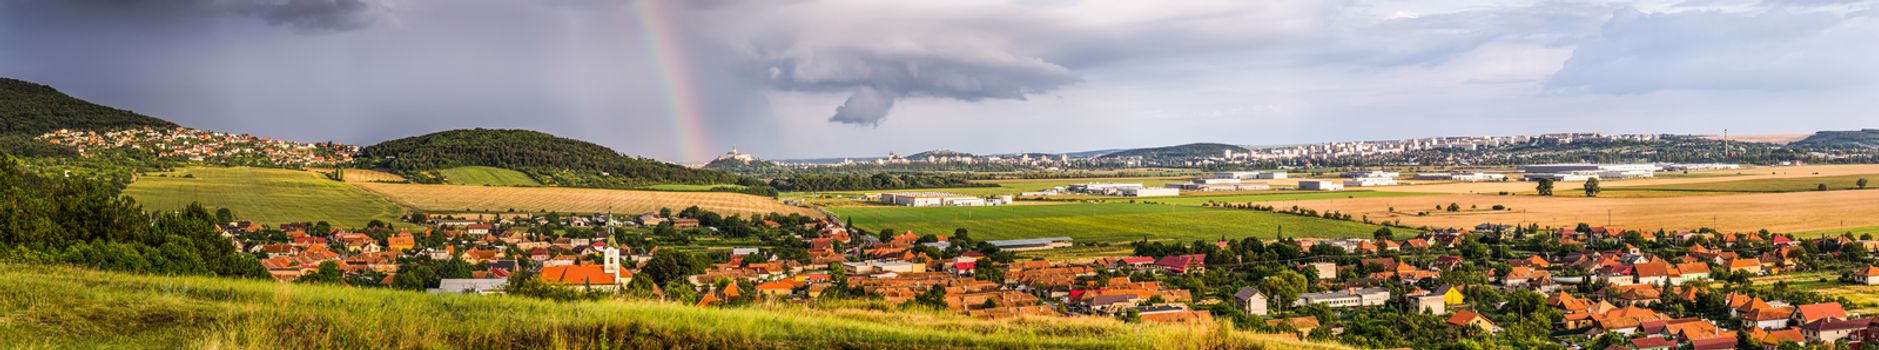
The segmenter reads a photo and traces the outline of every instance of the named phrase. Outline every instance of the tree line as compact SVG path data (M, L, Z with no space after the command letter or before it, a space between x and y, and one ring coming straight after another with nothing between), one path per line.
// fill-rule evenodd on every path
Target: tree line
M110 183L80 178L42 177L28 171L10 156L0 153L0 247L0 260L34 263L53 263L70 264L105 270L159 274L228 276L264 278L270 274L255 259L238 252L232 241L221 236L217 219L204 207L194 204L180 211L149 214L131 198L121 196Z

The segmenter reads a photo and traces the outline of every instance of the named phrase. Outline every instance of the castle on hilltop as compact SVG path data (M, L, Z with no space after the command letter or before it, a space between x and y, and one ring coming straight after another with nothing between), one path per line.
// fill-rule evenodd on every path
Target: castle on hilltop
M755 160L756 158L750 154L738 151L734 144L731 150L717 157L716 160L735 160L747 162Z

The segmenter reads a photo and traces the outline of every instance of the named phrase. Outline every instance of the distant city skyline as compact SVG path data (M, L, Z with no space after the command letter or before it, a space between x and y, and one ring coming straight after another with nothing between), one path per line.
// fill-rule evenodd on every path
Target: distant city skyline
M1714 0L1710 1L1209 1L1179 2L1042 0L914 2L833 1L383 0L251 0L101 1L2 0L0 18L0 75L48 84L75 96L205 129L300 141L333 141L360 145L443 130L481 127L531 129L594 142L630 154L683 163L705 162L734 146L765 159L837 158L949 149L970 153L1059 153L1210 142L1261 145L1568 132L1707 134L1779 134L1871 128L1870 96L1879 96L1879 41L1879 1Z

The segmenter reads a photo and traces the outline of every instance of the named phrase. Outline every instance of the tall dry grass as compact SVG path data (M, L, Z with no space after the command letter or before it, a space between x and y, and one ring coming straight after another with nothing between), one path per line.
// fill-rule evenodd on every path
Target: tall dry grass
M1184 326L1128 324L1105 318L1025 318L1009 320L979 320L945 313L897 311L880 303L858 302L813 306L773 303L730 309L703 308L646 301L614 301L562 303L514 297L428 294L399 291L193 277L161 277L100 272L75 268L0 264L0 309L0 348L398 349L505 348L608 349L669 348L725 349L856 348L944 349L949 348L1070 349L1150 348L1159 349L1337 349L1335 345L1273 340L1211 324Z

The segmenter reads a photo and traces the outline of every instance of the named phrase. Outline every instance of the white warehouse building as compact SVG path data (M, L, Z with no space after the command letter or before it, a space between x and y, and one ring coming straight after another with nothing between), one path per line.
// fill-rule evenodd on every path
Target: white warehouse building
M1582 181L1594 178L1607 179L1647 178L1654 177L1654 173L1662 169L1657 164L1551 164L1549 165L1537 165L1521 166L1522 171L1526 173L1523 177L1528 180L1549 179L1564 181Z
M932 192L911 192L909 193L887 193L881 194L878 201L882 203L918 207L955 206L987 206L987 201L982 198L959 194Z
M1330 191L1344 190L1344 185L1336 182L1323 180L1303 180L1298 182L1298 190Z

